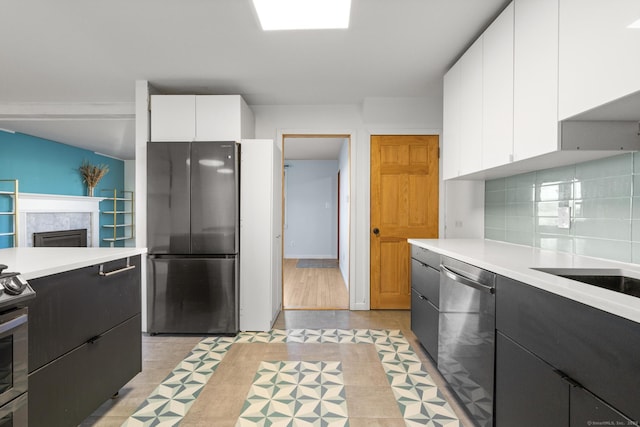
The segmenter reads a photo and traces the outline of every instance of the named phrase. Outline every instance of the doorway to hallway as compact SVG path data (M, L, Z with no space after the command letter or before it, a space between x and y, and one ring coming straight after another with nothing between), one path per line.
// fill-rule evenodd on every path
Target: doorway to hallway
M350 135L283 135L283 256L283 309L304 309L308 310L349 309L349 171Z

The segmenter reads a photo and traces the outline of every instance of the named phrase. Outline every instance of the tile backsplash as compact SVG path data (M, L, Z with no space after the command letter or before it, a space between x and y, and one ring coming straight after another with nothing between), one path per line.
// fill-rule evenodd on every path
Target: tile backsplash
M640 152L638 152L557 168L544 170L487 181L485 187L485 238L578 254L629 262L640 263ZM570 228L559 228L558 212L562 207L570 209Z

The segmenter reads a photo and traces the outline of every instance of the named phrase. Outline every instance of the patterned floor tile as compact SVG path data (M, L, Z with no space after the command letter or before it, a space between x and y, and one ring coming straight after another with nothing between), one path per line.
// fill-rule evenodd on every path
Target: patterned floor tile
M285 425L289 426L308 425L312 426L347 425L347 410L340 362L276 361L274 362L262 362L256 374L238 422L238 426L253 426Z
M173 426L179 424L233 343L295 343L374 344L390 386L407 426L458 427L459 422L450 406L422 366L421 362L400 330L352 329L292 329L288 330L273 330L267 333L242 333L235 337L208 337L199 342L192 351L156 389L123 425L127 427L136 426ZM237 423L239 427L274 426L333 426L340 427L349 425L344 385L340 361L262 361L256 375Z

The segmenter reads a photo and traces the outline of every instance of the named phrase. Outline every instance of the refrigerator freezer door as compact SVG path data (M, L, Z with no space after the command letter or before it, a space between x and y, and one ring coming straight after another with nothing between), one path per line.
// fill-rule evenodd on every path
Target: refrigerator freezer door
M238 151L236 142L193 142L191 150L191 253L211 255L238 254L239 195L238 188L239 179L238 168Z
M148 281L150 288L148 295L148 333L154 333L236 334L238 329L237 282L237 263L235 258L204 258L148 257Z
M188 254L190 249L190 226L189 222L190 210L189 190L190 186L190 172L189 161L190 143L147 143L147 193L148 197L147 206L147 212L148 250L150 254Z

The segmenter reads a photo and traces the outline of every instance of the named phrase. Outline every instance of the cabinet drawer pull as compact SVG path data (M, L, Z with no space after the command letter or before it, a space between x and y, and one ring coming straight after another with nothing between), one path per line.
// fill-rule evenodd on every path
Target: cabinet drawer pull
M125 267L115 270L107 272L104 272L104 264L100 265L99 275L103 277L105 277L131 270L136 268L136 265L130 265L130 260L131 259L127 258L127 263Z
M101 338L101 335L97 335L97 336L92 337L87 340L88 345L89 344L92 344L96 342L97 340Z
M581 385L566 374L563 372L559 370L555 370L554 372L560 376L562 380L568 384L572 387L581 387Z

